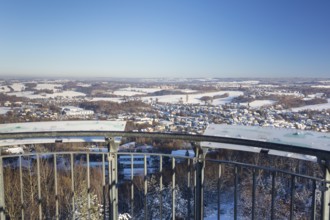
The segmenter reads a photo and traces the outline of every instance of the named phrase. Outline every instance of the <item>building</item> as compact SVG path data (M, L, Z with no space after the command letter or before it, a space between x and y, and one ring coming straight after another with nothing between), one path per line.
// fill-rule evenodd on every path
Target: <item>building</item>
M63 107L61 111L62 113L62 114L73 117L84 117L94 115L94 111L90 110L84 110L84 109L72 106L65 106L67 107Z

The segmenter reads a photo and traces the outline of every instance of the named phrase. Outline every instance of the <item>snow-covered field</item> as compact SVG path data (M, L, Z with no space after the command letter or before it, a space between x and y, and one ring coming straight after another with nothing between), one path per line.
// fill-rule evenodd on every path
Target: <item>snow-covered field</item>
M199 91L196 90L184 89L180 89L182 90L178 90L184 93L195 93Z
M91 84L83 83L77 83L77 86L82 87L91 87L92 85Z
M295 112L296 112L304 110L317 110L330 109L330 99L327 99L328 103L321 104L309 105L301 107L296 108L292 108L292 111Z
M149 93L151 93L163 90L164 89L156 88L133 88L129 87L131 88L125 88L118 90L114 91L114 94L120 96L129 96L142 95L146 95ZM172 91L179 91L185 93L193 93L197 92L196 90L182 89L176 89Z
M193 94L168 95L158 96L147 96L141 97L141 101L148 102L158 100L158 102L175 104L179 103L190 104L205 104L205 102L200 99L204 96L209 96L211 97L228 93L229 95L228 97L215 99L213 101L211 104L216 105L220 105L230 103L234 97L237 97L244 94L240 91L224 91L204 93L193 93L195 90L180 90L180 91ZM147 87L142 90L138 91L133 89L135 91L122 90L118 90L113 93L121 96L127 96L142 95L147 93L143 93L144 89L150 92L155 91L154 89L150 90ZM96 97L91 99L91 101L109 101L121 103L124 100L121 98L97 97ZM133 88L128 88L131 89ZM142 88L137 88L140 89Z
M312 86L310 87L317 88L330 88L330 85L314 85L316 86Z
M16 92L19 92L24 90L25 89L25 85L22 83L14 83L9 86Z
M62 85L60 84L56 84L44 83L42 84L37 84L36 88L34 89L40 90L47 89L55 91L57 91L57 90L62 88Z
M121 91L130 91L142 93L151 93L163 90L160 88L140 88L134 87L130 87L128 88L121 89Z
M256 80L249 80L245 81L241 81L237 83L244 84L259 84L260 81Z
M251 81L238 81L222 82L218 82L217 85L221 87L230 87L234 88L243 87L253 87L258 85L259 83L259 81L249 80Z
M7 93L9 95L14 95L18 97L24 97L32 99L37 99L50 98L61 97L70 98L82 96L86 96L86 94L80 92L72 91L55 92L52 94L33 94L33 92L29 91L25 91L21 92L17 92Z
M5 93L10 92L10 88L7 86L0 86L0 93Z
M102 97L96 97L89 100L92 101L108 101L112 102L121 103L123 102L123 99L122 98L118 98Z
M311 100L317 98L321 98L324 93L317 93L315 94L311 94L304 98L302 99L305 100Z
M200 100L203 96L209 96L211 97L224 94L228 92L229 96L225 98L214 99L212 103L211 104L215 105L219 105L223 104L230 103L234 97L237 97L244 94L240 91L219 91L219 92L199 93L195 94L183 95L172 95L156 96L142 97L142 100L147 102L151 100L151 99L154 100L158 99L158 102L169 103L174 104L182 102L182 103L189 104L204 104L204 101Z
M276 101L270 100L257 100L253 101L249 103L250 107L254 108L258 108L263 106L272 105L275 103L276 103Z
M319 81L317 82L324 83L330 83L330 80L321 80L323 81Z
M224 82L219 82L217 83L224 84L229 84L227 85L236 84L249 84L254 85L259 84L260 81L254 80L248 80L244 81L231 81L227 82L223 81Z
M278 91L274 92L266 92L267 95L272 95L287 96L291 96L300 97L304 97L304 95L300 93L296 92L287 92Z
M122 96L131 96L140 95L144 95L147 93L134 91L121 90L117 90L116 92L115 90L113 94L115 95Z
M265 84L260 84L256 86L259 87L270 88L274 88L279 87L279 85Z

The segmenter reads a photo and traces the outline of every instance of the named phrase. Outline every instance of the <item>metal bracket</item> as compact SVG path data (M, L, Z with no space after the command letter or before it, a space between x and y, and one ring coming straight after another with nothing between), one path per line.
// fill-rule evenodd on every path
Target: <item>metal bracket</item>
M199 143L193 142L192 144L195 154L194 163L195 171L195 179L194 183L195 193L194 192L195 198L195 219L197 220L203 219L204 215L204 194L203 190L204 186L204 178L205 158L209 148L205 147L201 147Z
M327 184L322 182L318 189L322 192L324 192L328 191L329 188L326 186Z
M119 145L121 141L121 137L106 137L105 140L107 142L108 150L109 153L114 153L118 152Z
M326 168L326 169L330 170L330 160L323 159L319 159L318 157L318 162L321 166Z
M324 181L325 181L322 185L320 190L322 191L322 219L324 220L328 220L330 217L330 191L328 190L330 187L330 183L329 185L330 180L330 176L329 161L324 160L320 160L322 166L323 164L324 170Z
M207 152L208 154L209 147L200 146L200 143L194 142L192 142L192 146L195 154L195 159L196 157L198 161L204 160L206 156Z
M110 219L112 220L116 220L118 217L118 198L119 200L118 193L118 171L117 154L119 146L121 139L120 137L109 137L104 139L106 140L108 147L108 157L109 165L108 169L109 177L109 189L110 209Z
M5 202L4 185L4 181L3 164L3 159L0 153L0 219L5 219Z

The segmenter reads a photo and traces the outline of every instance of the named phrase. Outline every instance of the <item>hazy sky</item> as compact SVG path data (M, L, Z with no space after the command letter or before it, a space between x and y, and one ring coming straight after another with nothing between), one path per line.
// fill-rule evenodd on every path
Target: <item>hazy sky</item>
M111 77L261 77L301 76L306 77L330 77L330 0L171 0L87 0L0 0L0 75L16 75L29 76L34 75L86 77L104 76Z

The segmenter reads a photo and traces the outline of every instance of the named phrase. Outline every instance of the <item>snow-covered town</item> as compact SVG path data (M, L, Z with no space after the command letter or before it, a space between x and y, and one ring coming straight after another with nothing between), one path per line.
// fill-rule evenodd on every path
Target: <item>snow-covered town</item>
M330 80L305 79L299 82L288 79L269 80L205 79L182 79L177 82L174 78L160 81L156 79L141 79L137 82L114 79L104 82L88 82L76 80L6 80L0 81L0 119L4 122L20 122L76 119L97 120L128 120L134 125L127 129L152 132L168 132L198 134L202 134L209 124L225 124L299 129L326 132L330 132L330 119L329 115L330 103Z

